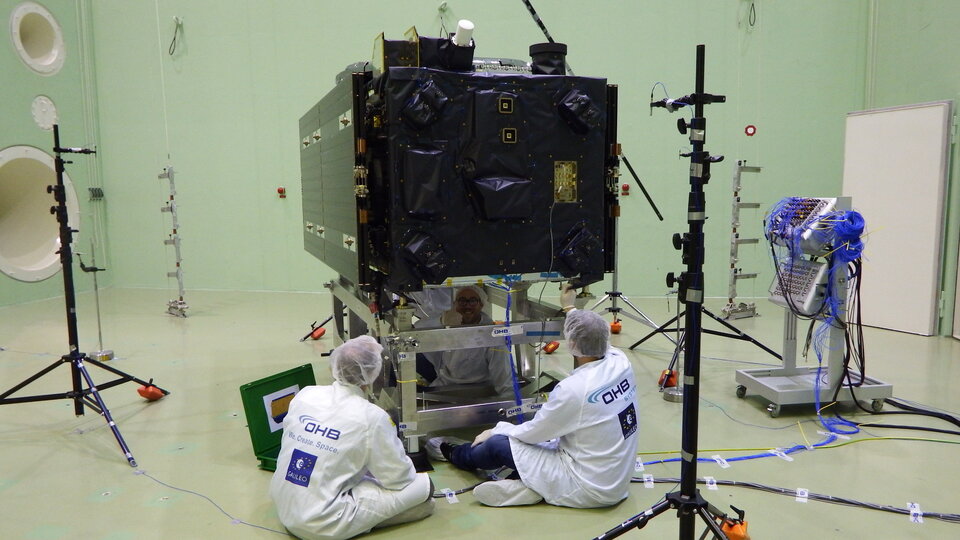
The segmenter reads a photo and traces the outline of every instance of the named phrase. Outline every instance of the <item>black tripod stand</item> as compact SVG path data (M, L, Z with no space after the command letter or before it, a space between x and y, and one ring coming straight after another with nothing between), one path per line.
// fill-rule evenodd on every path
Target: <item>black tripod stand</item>
M693 149L690 155L690 191L688 201L688 232L680 236L678 248L682 249L682 258L687 269L677 278L671 273L667 278L669 287L674 282L679 283L679 300L688 306L685 312L685 332L683 395L680 491L667 494L663 501L596 538L607 539L619 536L634 528L643 528L648 521L670 509L676 509L679 517L679 540L694 540L695 518L701 518L715 538L728 539L719 522L724 519L723 514L704 499L696 488L697 479L698 421L701 327L704 277L703 273L705 204L703 185L709 180L709 165L723 158L710 156L704 147L706 121L703 115L703 105L726 101L724 96L704 93L704 45L698 45L696 57L696 92L678 100L655 102L650 106L661 106L673 110L678 106L695 106L695 114L688 125L682 118L678 122L679 131L685 134L689 130Z
M70 352L55 362L0 395L0 405L60 399L73 399L75 414L79 416L84 414L84 404L105 418L130 466L136 467L136 462L98 391L127 382L134 381L148 387L154 385L95 360L79 351L75 294L72 269L72 243L74 230L69 226L66 202L66 194L63 175L66 161L60 157L62 153L94 154L94 150L79 148L61 148L59 136L59 127L56 123L53 127L56 177L56 185L47 187L48 193L53 193L57 205L51 208L59 224L60 254L63 277ZM71 370L72 390L62 393L15 397L8 397L63 364L69 364ZM118 376L118 378L96 386L85 365L86 361ZM170 394L165 389L158 389L165 395ZM83 388L83 381L88 386Z
M661 380L660 385L661 392L667 391L669 383L669 374L675 373L677 363L680 353L685 347L686 328L682 327L671 329L667 328L686 315L685 309L631 345L628 349L632 350L650 338L659 333L666 335L668 331L676 331L679 337L675 340L666 336L677 345ZM700 327L700 332L738 340L750 342L776 358L782 361L781 355L716 315L700 304L699 310L729 330L730 332L719 331ZM682 248L682 236L674 234L674 243L677 250ZM671 288L676 280L671 272L667 277L667 286ZM673 388L674 392L670 396L670 401L679 401L677 388Z
M634 349L656 334L663 334L676 345L675 351L661 380L660 387L661 391L665 390L669 383L669 374L674 373L680 352L684 349L686 327L667 329L687 314L685 309L669 320L652 331L631 345L629 349ZM716 315L705 308L701 301L696 308L726 328L729 332L719 331L700 327L699 331L705 333L738 340L750 342L778 359L783 360L781 355ZM676 100L662 100L658 102L651 103L651 107L656 106L661 106L672 112L681 107L693 104L685 102L690 96ZM707 183L710 175L709 170L710 163L722 161L723 156L714 157L706 156L704 161L701 165L703 185ZM685 243L690 236L677 233L672 238L675 249L684 249ZM667 286L672 288L677 281L673 273L668 273L667 278ZM681 118L678 122L678 127L682 133L686 133L687 126ZM678 335L676 340L667 335L667 331L675 331ZM635 174L627 161L628 167L636 179ZM678 401L675 393L672 401ZM683 154L690 157L693 159L693 155ZM692 141L695 134L691 134Z
M750 342L778 359L782 360L781 355L740 330L708 310L701 304L698 309L704 314L708 316L727 328L730 332L719 331L705 328L701 328L700 332L743 341ZM686 328L682 327L678 329L669 329L668 327L678 321L680 317L684 317L687 310L684 310L630 346L629 349L632 350L656 334L671 331L685 332ZM672 276L672 273L667 276Z

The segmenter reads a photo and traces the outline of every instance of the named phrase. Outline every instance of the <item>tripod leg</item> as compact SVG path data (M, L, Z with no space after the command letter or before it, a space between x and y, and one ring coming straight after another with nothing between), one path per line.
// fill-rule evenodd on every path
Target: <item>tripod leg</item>
M620 297L629 307L633 309L646 324L652 328L658 328L657 324L633 304L631 302L627 297L621 294ZM668 334L664 332L664 336L670 341L676 345L677 342ZM629 317L629 313L624 313L627 314Z
M728 540L728 538L714 518L714 517L705 507L698 507L697 512L699 515L707 525L709 529L713 532L715 540Z
M66 361L63 357L52 364L15 386L0 395L0 404L3 404L6 400L6 398L21 389L25 387L34 381L40 378L47 373L51 371Z
M87 357L86 361L94 365L124 378L128 381L133 381L146 386L151 385L157 387L164 395L168 395L170 392L154 385L150 382L143 380L112 367L105 364L92 358Z
M610 298L610 294L607 294L593 305L589 310L592 311L594 310Z
M742 340L749 341L778 359L782 361L782 356L729 323L714 314L701 305L701 311L736 334L737 338Z
M610 530L594 538L593 540L607 540L618 537L635 528L638 529L643 528L647 522L671 508L672 504L667 500L663 500L645 511L622 523Z
M105 404L102 400L96 387L92 379L83 363L83 358L77 358L74 362L74 366L78 372L82 375L89 387L89 392L96 402L100 410L100 413L104 416L120 447L131 467L136 467L137 464L114 421L111 414Z
M629 300L629 298L621 294L620 298L640 316L651 328L656 328L659 326L657 324L639 309Z
M665 329L672 324L678 320L685 312L678 315L673 317L669 320L655 329L645 336L630 346L629 349L632 350L651 337L659 333L665 333Z
M667 368L668 371L673 371L678 363L680 352L683 350L685 341L686 333L682 333L680 337L669 364ZM665 390L669 377L664 377L664 379L660 386L660 391ZM680 382L678 379L677 383L679 386Z

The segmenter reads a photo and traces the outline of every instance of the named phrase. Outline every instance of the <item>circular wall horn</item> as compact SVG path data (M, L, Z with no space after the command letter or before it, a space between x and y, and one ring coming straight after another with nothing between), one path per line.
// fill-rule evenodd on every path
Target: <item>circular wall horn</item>
M53 15L43 6L34 2L23 2L12 9L9 21L9 29L14 46L23 62L31 69L43 75L52 75L58 72L63 65L66 53L62 28Z
M55 216L49 209L57 204L52 194L47 192L47 186L56 184L56 171L53 157L40 149L30 146L12 146L0 150L0 272L20 281L34 282L46 279L57 273L61 266L58 252L60 247L59 225ZM64 181L69 226L73 229L78 229L80 220L78 199L72 183L65 172Z

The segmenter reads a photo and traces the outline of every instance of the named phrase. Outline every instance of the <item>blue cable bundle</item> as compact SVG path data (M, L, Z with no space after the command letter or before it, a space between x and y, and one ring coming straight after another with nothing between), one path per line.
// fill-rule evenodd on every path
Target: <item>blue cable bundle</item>
M824 308L820 310L821 322L814 335L813 347L819 361L814 383L815 404L818 417L822 425L831 432L843 434L857 433L859 429L856 425L841 418L824 418L821 413L820 390L821 385L823 350L831 345L827 342L830 327L845 328L845 323L840 319L841 307L846 300L840 296L835 285L838 272L848 272L851 263L861 258L864 246L861 237L865 229L865 220L858 211L837 211L814 217L801 215L800 211L809 207L804 198L790 197L781 200L771 208L765 228L765 235L771 243L780 238L788 253L778 259L774 253L775 263L788 268L803 257L802 244L803 235L809 231L818 243L832 247L832 251L827 254L829 262Z
M861 237L865 228L865 221L863 217L859 212L853 211L841 212L833 226L833 231L837 240L839 240L834 256L845 264L851 262L860 258L864 247Z
M831 432L843 434L854 434L860 431L855 424L839 417L826 418L822 416L820 402L820 388L822 368L822 352L826 341L827 331L830 325L844 325L839 320L841 302L847 299L840 299L834 285L837 272L847 272L851 262L860 259L863 249L862 234L865 228L865 220L859 212L854 211L832 212L819 220L834 250L831 254L828 273L827 296L825 300L827 304L826 317L816 333L814 348L819 362L815 384L815 392L817 413L822 425Z
M797 213L802 198L790 197L781 200L771 208L768 219L765 225L765 237L772 243L776 237L782 239L788 248L790 262L802 257L801 244L801 237L805 229L802 227L794 226L793 222L798 220Z
M819 235L834 248L829 255L829 261L826 303L827 307L824 325L818 330L818 334L824 331L826 325L837 323L840 312L840 304L846 300L839 298L834 285L837 272L847 272L849 263L860 259L864 247L861 237L865 227L865 220L857 211L830 212L815 221L809 226L815 227Z
M865 228L865 221L863 217L859 212L853 211L841 212L840 220L834 226L834 230L838 238L846 241L854 239L859 240Z
M518 407L522 407L522 398L520 390L518 377L513 357L512 337L508 332L505 337L506 345L508 353L508 360L510 365L514 396L515 402ZM506 291L507 295L507 299L505 323L505 327L510 328L510 318L512 299L512 291L511 280L506 280L506 287L494 285ZM526 419L522 412L518 414L519 423L523 423Z
M782 449L783 454L786 455L806 450L822 447L836 442L837 437L834 433L839 433L843 434L846 432L835 432L826 435L822 441L813 444L808 447L807 445L797 444L791 447ZM733 462L775 457L776 454L769 452L763 452L761 453L724 458L728 462ZM678 462L683 458L669 458L667 459L658 460L647 462L643 462L643 466ZM696 462L709 463L714 462L715 458L704 458L698 457Z

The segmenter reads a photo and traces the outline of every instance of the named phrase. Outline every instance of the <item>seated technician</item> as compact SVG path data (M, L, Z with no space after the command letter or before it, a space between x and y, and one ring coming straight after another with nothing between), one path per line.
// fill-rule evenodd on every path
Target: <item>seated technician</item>
M367 388L382 371L381 345L371 336L360 336L346 342L331 353L330 363L335 381L329 386L307 386L296 394L283 421L284 434L275 472L270 485L270 493L281 521L291 533L301 538L345 539L368 532L372 529L421 519L433 513L432 483L426 474L417 474L387 413L364 398Z
M476 499L487 506L502 506L534 504L544 500L549 504L579 508L613 506L628 496L631 477L634 470L638 431L636 389L632 365L621 351L609 346L609 325L598 313L573 308L574 290L568 286L561 297L566 315L564 330L568 346L574 357L574 371L550 392L548 400L533 419L518 425L502 422L478 435L473 443L453 445L440 438L429 439L427 449L435 458L438 452L457 467L468 470L510 467L518 473L520 480L504 480L484 483L473 489Z
M487 383L491 384L498 395L512 392L512 377L508 353L504 345L497 347L483 347L422 353L429 364L425 370L422 362L418 362L418 372L428 380L430 386L437 387L460 384ZM453 326L487 324L493 324L492 320L483 310L486 300L486 294L480 287L471 285L455 289L453 308L436 317L421 320L415 325L417 329L437 328L443 326ZM429 367L434 369L436 376L432 378Z

